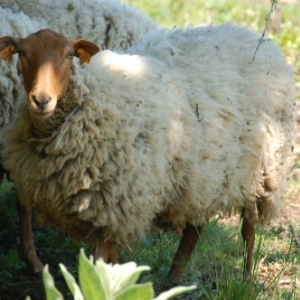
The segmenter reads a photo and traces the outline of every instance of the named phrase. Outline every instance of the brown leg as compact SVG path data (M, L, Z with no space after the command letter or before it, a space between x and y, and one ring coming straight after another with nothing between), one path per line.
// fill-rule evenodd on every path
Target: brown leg
M115 245L113 242L105 240L104 239L101 235L98 241L98 242L98 243L94 249L93 253L94 259L95 260L96 260L101 257L105 262L110 263L114 263L112 264L118 263L118 256L115 249Z
M184 230L183 233L179 246L172 265L170 270L168 276L171 281L178 281L181 279L185 265L189 260L192 253L203 230L203 227L199 227L197 228L193 226L188 224Z
M27 267L30 272L35 274L41 272L44 266L37 256L36 251L34 244L32 230L31 219L31 215L24 206L17 201L19 217L20 229L20 238L19 257L26 263Z
M255 238L255 226L253 226L244 216L243 221L242 230L242 234L244 245L244 252L248 254L244 255L245 259L244 266L244 273L245 275L249 275L251 274L252 264L252 260L254 248Z

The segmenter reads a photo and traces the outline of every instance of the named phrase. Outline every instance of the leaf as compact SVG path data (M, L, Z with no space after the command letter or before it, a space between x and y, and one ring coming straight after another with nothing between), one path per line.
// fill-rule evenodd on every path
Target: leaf
M147 266L141 266L137 267L135 262L129 262L122 265L117 264L112 267L114 278L112 286L113 290L118 293L120 291L136 283L140 275L143 271L147 271L151 268Z
M69 273L63 264L59 264L61 270L67 284L69 289L71 292L73 296L74 300L84 300L84 298L79 287L71 273Z
M140 283L154 282L153 281L155 280L155 276L153 274L149 274L144 276L143 276L140 281Z
M153 300L165 300L177 295L187 292L196 288L196 287L194 284L193 286L185 287L181 286L172 288L169 290L161 294L156 298Z
M15 266L18 260L18 252L15 248L14 250L10 251L8 255L7 256L7 266L11 268Z
M49 273L48 269L48 265L45 265L43 272L43 279L46 295L46 299L49 300L63 300L63 297L61 293L56 289L52 275Z
M97 260L95 265L94 266L96 272L99 279L100 280L104 290L106 299L111 299L113 294L112 283L113 282L112 265L110 264L105 263L102 258L101 258Z
M88 260L84 253L83 249L81 249L79 257L79 280L81 289L85 300L104 300L109 299L109 286L103 285L102 281L94 265L91 260Z
M141 300L149 300L153 299L154 295L154 291L153 288L152 283L146 283L144 284L139 284L133 285L122 291L115 299L116 300L132 300L136 299Z

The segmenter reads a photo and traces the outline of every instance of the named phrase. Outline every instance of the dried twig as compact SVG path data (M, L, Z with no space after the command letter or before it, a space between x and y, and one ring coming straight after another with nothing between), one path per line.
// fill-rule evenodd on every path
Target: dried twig
M298 238L295 233L294 227L290 224L289 223L289 227L291 231L295 244L296 247L300 247L300 242Z
M275 4L277 4L277 0L271 0L272 3L270 12L269 13L266 19L266 24L264 30L260 39L259 38L259 42L255 51L252 61L255 59L255 56L260 46L264 41L263 39L265 35L269 21L271 14L274 10Z

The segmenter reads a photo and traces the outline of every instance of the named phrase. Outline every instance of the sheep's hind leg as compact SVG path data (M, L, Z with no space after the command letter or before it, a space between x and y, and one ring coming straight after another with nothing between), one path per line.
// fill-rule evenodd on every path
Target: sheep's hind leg
M244 264L244 275L249 275L251 274L252 264L253 253L254 249L255 237L255 226L253 225L244 217L243 220L242 230L242 234L244 245L244 254L245 252L244 259L245 259Z
M189 224L188 223L186 227L183 231L183 235L180 242L177 252L173 261L173 263L169 272L168 277L171 281L178 281L181 279L185 266L189 260L203 230L203 227L196 227Z
M32 230L31 215L25 207L17 200L19 218L20 232L20 239L19 256L26 264L29 272L35 274L40 273L43 269L44 266L37 256L33 238Z

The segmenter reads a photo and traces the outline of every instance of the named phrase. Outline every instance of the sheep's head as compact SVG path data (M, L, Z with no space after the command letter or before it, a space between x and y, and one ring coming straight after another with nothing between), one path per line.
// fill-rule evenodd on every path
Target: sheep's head
M32 34L25 38L16 38L8 36L0 38L0 57L9 61L13 59L13 54L18 54L25 89L29 96L29 103L28 107L31 114L34 114L36 118L47 118L52 115L56 107L57 101L64 96L68 89L73 56L80 57L80 64L90 61L91 57L99 51L99 47L93 43L85 40L69 40L63 36L49 29L45 29Z

